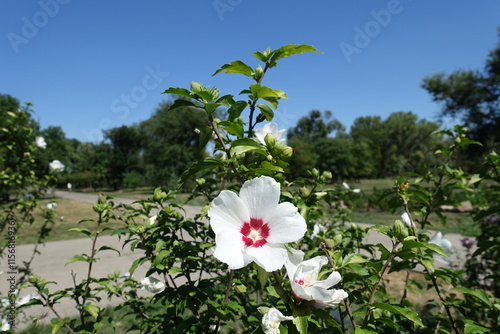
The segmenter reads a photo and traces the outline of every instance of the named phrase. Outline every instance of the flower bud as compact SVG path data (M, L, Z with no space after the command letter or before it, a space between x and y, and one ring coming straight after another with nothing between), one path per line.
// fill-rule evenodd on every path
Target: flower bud
M275 136L271 133L267 133L264 139L264 140L268 148L273 148L276 144L277 141Z
M332 173L329 171L324 171L322 174L322 178L327 182L331 180L332 178Z
M299 192L302 197L306 197L310 196L310 190L306 187L301 187L300 189L299 187Z

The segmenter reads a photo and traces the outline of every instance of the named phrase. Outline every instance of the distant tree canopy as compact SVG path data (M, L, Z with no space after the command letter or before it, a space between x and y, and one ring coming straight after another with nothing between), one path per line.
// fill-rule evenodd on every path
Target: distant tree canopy
M396 112L392 114L384 121L379 116L360 117L355 120L350 133L345 133L344 126L337 121L331 119L331 112L321 113L315 110L298 120L297 126L288 131L288 144L292 146L296 152L290 162L290 171L293 176L306 176L306 170L315 167L319 169L332 171L335 178L340 179L375 177L382 177L400 174L410 170L422 170L426 164L431 163L434 157L430 151L441 139L437 136L431 136L433 132L439 129L439 124L420 120L412 112Z
M483 151L477 145L469 152L473 157L487 150L500 148L500 42L495 49L490 52L487 58L484 70L458 70L450 74L440 73L425 77L421 86L432 95L434 101L442 103L443 107L441 117L451 117L460 121L469 128L471 138L485 144Z

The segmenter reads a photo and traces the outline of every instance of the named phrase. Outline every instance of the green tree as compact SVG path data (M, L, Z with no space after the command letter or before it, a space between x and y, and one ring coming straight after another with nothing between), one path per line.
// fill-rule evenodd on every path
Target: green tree
M116 190L120 189L124 184L124 180L126 173L139 172L143 172L144 168L141 154L142 148L142 135L138 126L126 126L124 125L117 128L113 128L104 132L104 136L109 143L111 148L110 153L110 157L107 168L108 172L108 183Z
M326 138L335 131L342 132L345 128L340 122L332 118L332 113L329 111L321 112L317 110L311 110L308 115L299 119L296 126L288 130L287 136L288 144L294 148L294 153L290 160L289 172L292 177L307 176L307 170L317 167L318 161L321 155L322 166L328 166L328 162L326 162L324 157L326 153L317 148L318 143Z
M209 124L203 112L197 109L188 107L183 107L168 111L172 103L168 102L162 102L157 108L151 118L140 123L139 127L143 140L143 152L144 162L146 166L146 176L149 183L154 186L175 187L179 177L190 164L202 158L205 154L204 148L200 148L199 136L194 130L207 127Z
M33 168L34 163L35 141L35 135L39 127L38 123L31 118L31 104L27 103L25 107L21 108L18 100L10 95L4 94L0 94L0 172L0 195L2 200L8 201L11 194L22 192L30 182L31 172L36 168Z
M498 43L495 49L491 51L487 57L484 70L458 70L450 74L440 73L428 76L424 78L422 85L431 95L434 101L442 103L443 107L439 117L450 117L461 122L468 127L470 138L485 144L484 149L475 148L468 151L469 155L476 157L491 148L498 149L500 142L500 43ZM468 159L479 161L478 159Z

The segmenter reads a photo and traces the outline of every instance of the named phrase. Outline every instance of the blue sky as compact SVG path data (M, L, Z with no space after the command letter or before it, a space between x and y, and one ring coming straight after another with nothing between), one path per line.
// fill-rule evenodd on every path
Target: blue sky
M283 59L277 67L269 71L262 84L287 92L289 99L281 102L275 119L281 128L289 128L312 109L329 110L348 128L357 117L378 115L384 118L396 111L410 111L433 122L440 108L420 86L424 76L439 72L450 72L459 69L482 69L488 53L498 42L497 28L500 24L500 2L495 0L472 1L458 0L427 1L407 0L358 1L238 0L142 1L52 0L26 1L3 1L0 17L0 93L9 94L24 102L31 101L42 128L60 125L68 138L94 142L102 140L102 130L135 123L149 118L159 103L169 97L160 93L169 87L188 87L191 81L218 87L222 93L236 95L251 83L246 77L233 74L211 75L223 64L239 59L254 67L259 63L251 53L290 44L311 44L324 54L303 54Z

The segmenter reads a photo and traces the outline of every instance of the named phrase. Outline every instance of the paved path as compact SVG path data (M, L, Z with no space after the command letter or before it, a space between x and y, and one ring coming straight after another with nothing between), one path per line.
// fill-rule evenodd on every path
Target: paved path
M89 253L91 248L91 242L90 238L49 242L39 247L40 253L32 264L33 273L50 281L56 281L57 285L49 285L50 291L72 287L73 283L71 274L75 272L77 283L86 278L88 267L85 262L76 262L65 265L70 257L76 254ZM122 242L116 237L104 236L99 238L97 248L106 245L120 250L120 254L109 250L98 254L99 260L94 265L92 271L92 277L104 277L117 270L124 274L126 273L135 259L141 256L141 252L131 252L128 247L122 248ZM461 234L448 234L444 236L451 241L455 249L453 259L455 263L463 263L466 254L460 245ZM74 192L56 191L55 196L59 198L69 198L90 203L97 201L97 195ZM75 302L65 297L55 307L62 317L76 315ZM28 260L33 252L34 245L21 245L16 247L16 253L18 264ZM384 244L389 250L392 246L388 238L374 231L370 231L367 242L375 244L380 243ZM40 306L32 306L27 310L27 314L37 317L48 310ZM193 217L201 208L194 206L184 206L187 217ZM142 279L148 269L144 266L138 268L134 275L138 280ZM115 203L122 203L131 204L134 200L122 198L115 198ZM5 278L0 281L0 291L7 291L7 283ZM115 300L110 302L104 297L100 305L104 306L119 302ZM33 292L32 288L23 289L23 293ZM53 314L49 313L47 319L53 318ZM5 273L6 272L5 268L0 268ZM364 226L370 226L366 224L358 224Z

